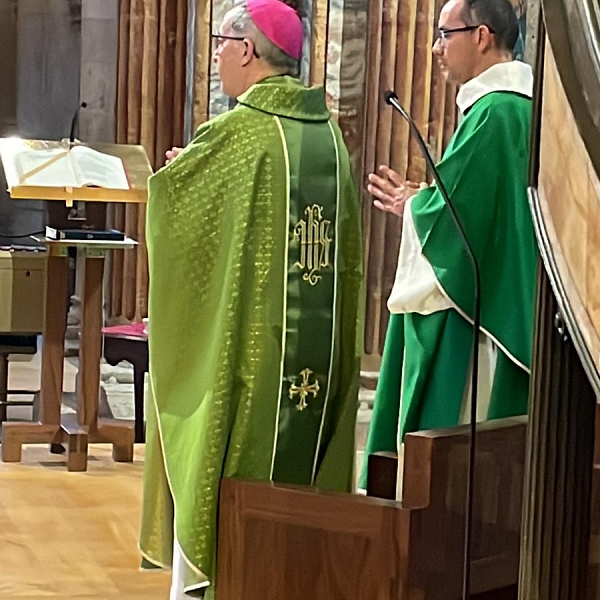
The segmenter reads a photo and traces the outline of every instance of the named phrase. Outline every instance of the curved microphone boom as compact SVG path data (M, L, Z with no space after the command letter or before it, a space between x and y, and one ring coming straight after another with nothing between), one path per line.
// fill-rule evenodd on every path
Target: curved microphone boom
M77 108L72 119L70 133L69 137L69 141L72 145L75 140L75 131L78 126L79 114L80 110L87 107L87 102L82 102Z
M460 219L428 149L414 121L401 105L395 92L389 90L384 92L385 102L395 108L408 123L411 131L415 137L428 167L432 174L437 186L458 230L472 266L474 282L473 343L473 350L471 382L470 439L465 530L464 545L463 588L463 600L468 600L470 596L470 575L474 488L476 444L477 404L477 389L479 360L478 343L480 324L480 274L478 262Z

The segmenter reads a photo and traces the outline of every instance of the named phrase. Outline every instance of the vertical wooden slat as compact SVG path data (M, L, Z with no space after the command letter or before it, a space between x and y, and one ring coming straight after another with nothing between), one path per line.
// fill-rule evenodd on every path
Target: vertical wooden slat
M176 146L183 146L184 124L184 111L180 109L185 105L186 83L186 78L180 75L185 74L186 70L187 27L188 13L187 0L177 0L177 16L175 32L174 57L174 73L179 75L174 78L173 91L173 105L171 110L173 117L173 136L172 143Z
M397 56L395 73L394 88L398 95L399 100L406 110L411 112L412 96L412 85L414 66L414 49L417 14L417 4L416 0L403 1L398 12L398 22L396 46L396 52ZM388 215L386 221L386 226L384 236L384 253L381 267L382 275L382 301L378 342L378 347L382 349L389 320L389 312L387 308L387 300L392 289L396 271L401 234L401 220L393 215ZM407 177L408 161L409 127L405 120L397 112L393 111L391 139L390 166L403 177Z
M329 14L330 0L313 0L312 9L311 44L311 51L309 80L311 85L325 85L327 64L328 34Z
M375 75L369 80L368 110L370 114L367 120L368 131L373 132L373 136L367 136L365 155L365 173L375 171L380 164L389 162L390 144L389 134L392 116L388 106L380 99L383 89L391 87L394 78L395 64L395 42L397 27L397 16L398 4L392 0L384 0L371 11L371 23L369 29L371 40L369 47L369 64L373 64L371 57L376 56L378 65L375 69ZM371 200L367 195L364 209L368 212L368 242L365 246L366 254L366 271L367 289L365 345L367 353L377 352L381 318L382 291L381 286L381 265L383 261L386 216L372 206Z
M137 237L139 244L136 250L136 274L134 292L135 311L132 318L139 323L146 314L147 310L148 286L148 268L147 249L145 237L146 215L146 207L140 206L137 212Z
M438 65L434 63L432 69L431 92L431 100L428 133L428 143L434 155L434 160L439 161L442 155L444 138L444 120L446 97L446 84Z
M435 5L435 0L417 0L417 24L415 34L415 60L412 90L411 113L422 135L427 139L430 102L430 87L431 83L433 30ZM425 161L415 139L411 139L409 149L408 179L417 182L423 181L425 177Z
M444 115L443 140L444 149L447 146L454 132L456 125L457 109L455 100L456 98L456 86L448 84L446 87L446 95Z
M128 107L127 130L127 143L138 143L140 138L141 122L141 102L140 93L142 82L142 74L143 56L142 52L144 40L144 0L131 0L130 9L130 18L128 72Z
M380 95L379 84L382 48L380 39L382 24L383 0L372 0L368 21L367 65L369 66L366 79L365 108L366 116L364 121L363 142L363 172L365 176L376 169L377 126L378 114L377 109ZM360 186L363 203L362 208L362 220L364 236L364 247L367 281L369 281L369 274L373 266L369 264L370 248L373 243L371 235L372 220L374 211L371 199L365 189L366 181L362 181ZM373 301L370 284L367 288L365 330L365 352L369 354L378 353L373 343L378 325L378 318L377 311L373 311Z
M404 58L398 50L398 23L399 1L395 0L384 1L382 32L381 40L382 46L382 65L380 74L379 91L380 92L376 165L390 164L392 151L390 134L393 126L394 112L391 107L381 100L381 94L395 85L397 63ZM372 220L372 226L371 239L378 240L377 246L372 245L369 260L369 280L374 283L373 298L379 305L374 307L377 315L377 327L374 332L379 346L383 343L389 314L387 308L387 299L389 292L386 288L386 270L381 267L391 260L395 264L394 249L387 244L386 231L389 227L395 227L399 229L400 223L397 217L376 210Z
M210 104L210 79L212 56L211 42L212 14L212 0L198 0L196 11L196 34L195 38L196 50L196 56L194 74L194 123L196 127L207 120L209 116Z
M446 97L446 82L435 58L432 62L431 91L431 98L429 115L428 142L434 155L436 161L440 161L443 150L443 138L444 116ZM445 0L436 0L435 15L438 16Z
M159 0L143 0L143 48L141 53L143 66L141 80L140 117L140 142L144 147L151 163L155 168L157 164L156 148L157 126L157 106L158 102L157 93L158 87L159 65L166 57L161 55L161 51L167 54L166 48L160 46L159 37L161 27L159 27L160 15ZM126 299L128 310L126 316L137 321L141 320L143 313L148 284L147 253L145 241L145 207L137 205L130 215L133 222L127 225L134 231L139 244L135 251L135 267L134 284ZM133 251L125 254L126 260L129 254L134 255Z
M417 0L404 0L398 14L397 40L395 45L398 58L396 62L396 68L394 82L394 88L403 107L410 113L412 100L412 86L415 56L414 50L417 13ZM398 113L394 112L391 135L392 139L390 166L399 173L402 177L406 177L408 166L408 155L409 127L405 120Z
M157 71L158 71L155 114L153 114L156 131L154 150L154 163L155 169L163 165L165 152L169 147L173 138L174 104L175 82L177 78L175 72L175 39L177 28L177 10L172 7L168 8L169 0L159 0L160 25L158 37Z
M123 286L122 307L121 316L128 320L132 320L135 314L135 297L137 262L137 251L130 250L125 252L123 256L123 271L121 275L123 280ZM138 211L136 206L131 204L125 204L125 224L124 231L127 236L136 239L138 228Z
M365 98L365 115L363 135L363 171L365 178L360 184L363 199L362 208L362 218L364 242L364 261L368 268L369 247L371 247L371 228L373 212L373 205L370 197L366 192L366 176L376 169L375 154L377 145L377 108L379 104L379 75L381 68L381 44L380 40L382 23L383 0L372 0L369 13L367 35L367 62L368 68ZM367 317L365 324L365 350L369 355L374 352L373 346L375 317ZM367 288L367 312L370 306L370 289Z
M128 115L128 85L129 55L130 41L129 37L130 27L130 0L121 0L119 10L119 37L117 87L117 143L124 143L127 139Z
M151 164L156 166L156 157L155 144L157 125L156 121L157 115L157 96L159 69L159 63L167 54L167 48L159 46L159 0L144 0L143 46L142 57L143 66L141 88L141 110L140 141L145 148Z
M131 0L130 7L130 18L128 76L128 100L127 143L136 144L140 142L142 122L142 101L141 96L143 64L144 29L144 0ZM123 269L122 274L123 288L121 316L131 320L135 314L135 295L130 292L135 289L136 275L137 251L123 252ZM124 232L130 237L137 239L137 221L138 211L136 206L128 204L125 207L125 223Z
M122 251L113 251L111 257L111 294L110 315L113 317L122 314L123 280L122 275L123 270L124 252ZM112 226L119 231L124 231L125 221L125 208L123 204L115 204L113 208L113 215Z
M131 9L130 0L121 0L119 8L119 37L117 87L117 112L116 121L117 143L128 143L128 96L129 88L128 84L130 41L130 13ZM123 279L121 275L123 271L124 251L113 251L111 258L111 269L112 275L110 314L114 316L122 314ZM112 226L119 230L124 230L125 222L125 210L123 204L115 204L113 209Z

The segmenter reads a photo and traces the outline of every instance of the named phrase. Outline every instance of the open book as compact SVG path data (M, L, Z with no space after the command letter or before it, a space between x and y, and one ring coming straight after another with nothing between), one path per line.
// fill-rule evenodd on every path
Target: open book
M27 149L15 153L13 157L15 170L18 177L18 185L30 186L79 188L90 187L97 187L121 190L130 190L130 185L122 160L118 157L102 153L85 146L74 146L70 148L34 149Z

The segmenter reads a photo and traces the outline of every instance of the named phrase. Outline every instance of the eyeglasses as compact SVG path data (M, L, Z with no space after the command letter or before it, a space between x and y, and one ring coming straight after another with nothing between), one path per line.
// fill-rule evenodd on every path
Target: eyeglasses
M445 45L449 39L448 36L457 33L474 31L475 30L482 26L487 27L488 31L493 34L495 33L495 30L484 23L476 25L468 25L460 27L447 29L437 29L438 34L436 39L436 43L439 40L441 44Z
M216 51L226 40L239 41L243 41L245 42L247 38L239 36L232 36L217 34L211 34L211 38L213 39L213 51ZM253 46L253 54L256 58L260 58L259 54Z

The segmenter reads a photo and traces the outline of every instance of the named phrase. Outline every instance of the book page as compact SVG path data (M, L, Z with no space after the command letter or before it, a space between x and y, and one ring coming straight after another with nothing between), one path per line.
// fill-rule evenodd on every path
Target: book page
M14 156L15 167L19 178L19 185L54 187L78 187L78 182L66 149L44 149L42 150L27 150L19 152Z
M129 190L130 186L127 178L122 160L117 157L102 153L84 146L75 146L70 151L71 160L77 179L79 183L78 187L90 187L95 186L105 188L125 190Z

